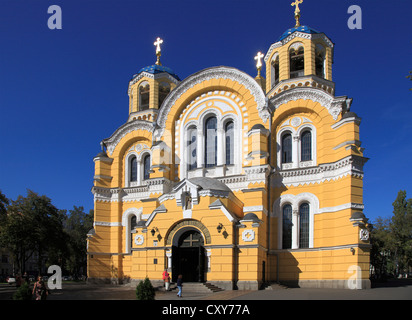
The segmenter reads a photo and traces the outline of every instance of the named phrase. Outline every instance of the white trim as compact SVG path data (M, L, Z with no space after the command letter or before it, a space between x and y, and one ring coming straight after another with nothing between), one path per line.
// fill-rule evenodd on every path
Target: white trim
M241 174L242 165L241 156L242 134L241 125L242 114L240 110L240 106L232 100L222 94L228 94L222 90L217 92L209 92L194 100L197 102L184 111L184 116L179 121L179 129L176 129L177 133L181 139L180 139L178 148L180 157L180 180L186 178L190 178L189 174L187 160L187 131L190 127L195 126L197 131L196 142L197 168L203 171L204 163L204 159L205 133L204 135L205 122L211 115L216 117L217 121L217 164L214 168L225 165L225 141L224 126L227 121L233 121L234 127L234 167L229 174ZM216 109L206 108L207 104L211 99L228 105L236 113L231 113L223 115ZM225 170L209 170L213 168L208 168L208 177L218 177L226 175ZM188 115L193 115L193 111L198 111L195 109L200 109L196 115L199 121L191 120ZM238 97L235 101L241 101Z
M174 108L177 101L183 94L196 85L212 79L229 79L237 82L249 90L251 94L254 98L259 115L263 122L266 123L270 117L268 106L264 92L257 82L249 75L235 68L223 67L212 67L194 74L188 77L173 90L172 90L163 103L158 116L156 125L159 127L155 130L155 136L159 141L164 133L166 126L166 121L170 111Z
M125 211L122 216L122 226L125 227L125 253L131 253L131 218L133 215L136 216L136 222L139 222L141 219L143 208L141 207L139 208L130 208Z
M318 213L319 209L319 201L315 194L310 193L307 192L296 195L290 194L285 194L281 196L274 202L273 207L272 216L277 217L278 219L278 249L282 249L283 221L282 209L285 204L290 204L292 208L292 212L298 210L301 204L306 202L309 203L309 248L313 248L314 240L314 215ZM292 248L296 249L298 245L298 241L299 225L298 221L295 221L292 231L293 238L292 241Z

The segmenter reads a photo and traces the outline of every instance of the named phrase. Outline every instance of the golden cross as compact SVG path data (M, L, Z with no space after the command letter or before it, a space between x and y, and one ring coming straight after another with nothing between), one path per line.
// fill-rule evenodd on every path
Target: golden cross
M257 77L260 77L260 73L262 65L261 60L264 56L261 52L258 52L256 56L253 58L258 61L257 62L256 67L258 72Z
M291 6L295 6L295 17L296 23L295 27L299 27L300 25L299 19L300 17L300 13L299 4L300 4L304 1L302 0L295 0L295 2L293 2L292 1Z
M257 69L260 69L262 67L261 58L265 57L264 56L261 52L258 52L256 56L255 55L254 59L257 60L257 64L256 65Z
M156 41L157 42L154 42L155 47L156 45L156 53L157 59L156 63L157 65L161 65L160 61L161 51L160 45L163 43L163 40L158 37Z

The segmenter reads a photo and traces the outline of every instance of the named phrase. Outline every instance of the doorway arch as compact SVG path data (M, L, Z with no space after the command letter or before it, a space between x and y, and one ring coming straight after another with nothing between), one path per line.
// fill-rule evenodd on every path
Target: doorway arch
M200 231L192 227L188 227L180 230L174 235L172 250L172 281L176 282L179 274L182 274L183 280L185 282L205 282L205 274L206 258L204 245L205 243L203 236Z

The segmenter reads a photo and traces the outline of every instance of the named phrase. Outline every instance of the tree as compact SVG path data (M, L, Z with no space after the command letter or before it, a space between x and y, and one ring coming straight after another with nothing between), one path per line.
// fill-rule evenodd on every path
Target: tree
M136 288L136 296L137 300L155 300L155 290L150 281L148 277L147 277L143 280L145 281L140 281Z
M40 196L34 192L28 189L26 197L20 196L8 206L6 220L1 226L0 238L2 244L10 250L14 257L19 271L24 272L25 263L32 254L36 251L38 258L38 272L41 273L41 268L44 264L42 259L44 255L54 256L56 252L62 251L65 245L65 239L63 231L63 217L60 211L52 204L50 199L44 195Z
M384 219L379 216L374 224L373 222L371 233L371 242L372 246L371 253L371 263L375 270L375 274L380 278L384 278L388 274L398 275L407 272L412 265L412 199L406 199L406 191L398 191L397 197L393 203L393 216L389 219Z
M7 213L7 207L9 204L9 199L7 199L5 195L0 191L0 220L1 222L3 218L4 219Z
M412 242L412 199L406 200L406 191L398 191L397 199L393 202L394 214L391 220L390 229L392 235L390 244L394 255L396 266L396 274L402 273L408 270L411 265L412 259L412 248L411 250Z
M87 234L90 229L93 228L93 210L86 214L83 207L78 207L74 206L73 210L69 210L70 214L66 218L64 222L64 229L68 237L68 254L65 265L69 272L76 275L80 274L81 270L86 270L87 262Z
M388 271L388 264L390 256L391 249L389 247L390 232L389 227L390 220L378 217L376 221L371 225L371 245L372 245L370 257L370 263L374 268L375 274L377 278L381 279L385 278Z

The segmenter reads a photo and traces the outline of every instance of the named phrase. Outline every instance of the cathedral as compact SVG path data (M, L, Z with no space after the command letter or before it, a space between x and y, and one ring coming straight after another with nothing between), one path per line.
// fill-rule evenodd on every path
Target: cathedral
M295 26L287 30L270 46L265 54L256 53L257 75L252 76L235 68L222 66L204 69L181 80L175 72L161 63L162 39L158 38L154 44L157 60L155 64L144 67L133 76L128 85L129 115L126 122L101 142L102 150L94 159L95 169L92 191L94 198L94 227L88 234L88 281L120 283L139 281L147 277L153 282L161 284L163 271L167 268L174 282L181 273L185 282L206 282L227 290L243 289L254 290L262 289L270 282L299 287L365 289L370 287L369 274L370 243L367 219L363 213L363 167L366 161L359 136L360 118L351 109L352 99L345 96L335 96L335 84L332 79L334 44L326 34L300 23L299 0L291 4L295 7Z

